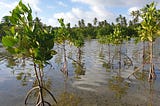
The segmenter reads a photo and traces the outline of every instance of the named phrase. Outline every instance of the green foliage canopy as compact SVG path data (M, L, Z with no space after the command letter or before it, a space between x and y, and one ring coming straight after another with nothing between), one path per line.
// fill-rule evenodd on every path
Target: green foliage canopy
M39 64L42 64L48 62L46 61L52 58L52 57L56 52L53 50L52 49L54 45L54 33L52 29L48 27L45 27L41 24L39 19L37 18L34 20L33 21L32 14L32 10L29 5L27 6L22 3L22 0L20 0L19 4L12 10L11 15L9 18L10 21L12 26L8 32L7 31L7 36L5 36L2 38L2 42L9 52L15 55L23 56L33 58L33 61Z
M160 22L160 10L158 10L156 9L156 5L153 1L152 3L148 5L148 4L143 8L140 10L140 14L139 15L142 20L142 21L139 27L138 26L138 30L139 36L141 41L151 41L151 42L155 40L158 36L156 35L159 28Z

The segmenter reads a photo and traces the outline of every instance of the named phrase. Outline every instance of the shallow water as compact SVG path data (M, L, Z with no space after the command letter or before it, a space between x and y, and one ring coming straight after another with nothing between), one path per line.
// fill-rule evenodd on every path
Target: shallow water
M145 71L138 71L135 75L130 77L130 80L126 78L133 72L135 67L140 67L142 63L142 53L143 48L142 43L136 45L132 43L123 44L121 48L121 53L117 53L120 47L110 46L110 57L109 54L109 46L99 44L96 40L86 41L85 45L82 49L81 55L78 59L77 51L76 47L68 46L67 45L68 66L69 75L66 81L66 79L60 70L62 66L63 62L62 54L63 54L62 50L60 46L56 46L55 49L57 50L58 54L53 57L50 61L50 65L46 65L44 71L45 77L44 77L47 88L51 91L58 101L58 106L159 106L160 102L160 71L158 70L159 66L159 59L160 50L159 46L156 46L154 50L154 60L157 78L152 84L147 81L148 74L147 70L149 65L144 66ZM26 64L24 65L21 60L17 60L11 57L1 47L0 76L0 103L4 105L1 106L24 106L24 101L26 93L34 86L35 80L34 82L35 76L32 69L32 63L28 60L26 60ZM133 66L129 62L127 66L124 62L129 61L128 58L131 59ZM55 103L50 98L50 97L46 95L45 98L49 101ZM73 60L80 62L81 66L77 65ZM33 102L35 97L30 97L29 101ZM111 68L108 63L110 58ZM26 106L34 106L32 103ZM121 62L119 65L120 58L121 56ZM156 41L156 45L160 43ZM16 64L14 61L16 60Z

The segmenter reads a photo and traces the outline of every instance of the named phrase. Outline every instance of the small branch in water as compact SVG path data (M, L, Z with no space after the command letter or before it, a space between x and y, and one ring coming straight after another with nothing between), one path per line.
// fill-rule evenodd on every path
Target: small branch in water
M63 66L60 70L64 75L68 77L68 72L67 65L66 61L63 65Z
M129 79L130 77L131 76L135 73L140 70L140 67L141 69L144 65L143 63L141 66L134 70L135 71L131 73L127 78Z
M38 89L39 89L39 86L35 86L37 87L34 87L30 90L28 91L26 96L25 99L25 104L27 104L27 101L30 94L33 90Z
M41 86L37 86L35 87L34 87L30 90L28 92L25 98L25 104L26 106L27 102L29 96L32 92L33 91L37 89L38 89L40 94L39 94L37 98L37 100L36 104L37 102L36 106L39 106L42 102L43 106L44 106L44 103L46 103L50 106L52 105L49 105L50 103L46 101L43 100L43 96L41 91L42 91L43 88L46 92L50 93L49 94L55 102L57 105L57 100L56 99L51 92L47 89ZM41 98L42 98L42 99L41 100Z
M70 57L68 57L69 59L74 61L76 63L81 67L83 68L83 66L78 62L72 58Z

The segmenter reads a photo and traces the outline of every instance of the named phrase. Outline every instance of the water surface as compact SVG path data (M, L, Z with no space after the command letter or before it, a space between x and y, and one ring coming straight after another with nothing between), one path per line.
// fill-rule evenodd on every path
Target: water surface
M142 59L143 47L142 43L135 45L133 42L124 44L120 47L110 46L110 51L108 45L103 45L98 43L97 40L85 41L85 46L81 50L83 51L79 57L77 48L68 45L67 47L68 67L69 75L67 79L60 70L63 64L63 57L62 59L63 52L60 46L54 46L58 53L50 60L50 64L45 66L44 72L45 76L45 83L47 87L54 95L58 101L58 106L159 106L160 102L160 86L159 82L160 80L159 61L160 50L159 46L156 46L154 50L154 62L156 65L155 70L156 68L157 79L152 83L147 82L148 72L148 65L145 65L143 69L146 71L138 71L135 75L130 77L130 80L126 78L133 72L136 67L140 67L143 61ZM32 67L32 63L27 58L25 66L21 60L17 60L12 57L1 47L0 64L0 103L4 106L24 106L24 99L27 92L29 90L34 86L35 82L35 76ZM46 95L46 99L52 102L50 98ZM77 65L75 61L77 61L82 65ZM156 41L156 45L160 43ZM132 64L130 63L129 58L132 62ZM121 48L121 52L119 53L120 48ZM128 63L126 66L126 60ZM32 106L31 104L27 106Z

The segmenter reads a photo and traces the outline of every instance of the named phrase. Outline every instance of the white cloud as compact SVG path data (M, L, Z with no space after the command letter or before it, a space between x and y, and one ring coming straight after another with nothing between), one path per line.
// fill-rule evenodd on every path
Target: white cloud
M93 23L94 18L96 17L99 21L106 20L109 22L111 22L115 21L115 17L114 14L109 11L106 10L105 6L102 6L100 1L99 3L99 0L73 0L71 0L75 2L79 1L84 2L91 5L89 5L89 10L84 10L79 8L75 8L73 7L70 11L66 12L62 12L54 14L53 15L51 18L50 17L46 23L52 25L52 26L56 26L58 23L57 19L60 18L64 18L66 24L67 23L71 23L71 26L73 26L78 23L79 20L84 19L84 20L86 24L89 23ZM100 0L101 1L106 1L104 0ZM54 21L55 23L55 24L53 23Z
M106 11L105 10L104 8L96 7L91 7L93 8L89 11L85 11L79 8L72 8L71 11L67 12L64 12L53 14L53 16L46 21L46 24L53 25L51 26L55 26L59 25L57 19L62 18L64 18L65 23L71 23L71 26L75 26L73 25L78 24L78 21L82 19L84 19L84 20L86 24L89 23L93 23L93 19L96 17L101 21L106 19L108 22L108 19L111 23L113 20L111 19L115 19L113 17L115 16L111 13Z
M129 15L132 11L135 11L141 9L138 7L132 7L128 9L128 11Z
M126 7L131 6L142 6L147 3L153 2L153 0L133 0L128 1L124 0L70 0L73 2L78 2L83 3L94 6L98 5L99 6L115 7L125 7L128 6ZM159 0L154 0L156 2L160 2Z
M7 9L8 7L9 9L14 8L18 4L18 2L15 2L11 4L5 3L4 2L0 2L0 9L2 9L2 8ZM3 7L3 6L5 6ZM5 8L4 7L5 7Z
M77 19L75 15L71 12L65 12L67 13L62 12L60 13L52 14L54 15L46 20L48 21L44 22L49 25L55 26L59 26L58 20L59 18L63 18L65 23L70 23L74 25L77 21ZM45 21L45 20L44 19L44 21Z
M106 0L70 0L73 2L79 2L91 5L100 5L104 4Z
M87 4L90 8L91 9L90 13L94 13L93 17L94 16L96 17L100 20L106 19L107 21L111 22L115 22L115 18L120 14L121 14L127 18L129 20L133 19L132 18L130 15L130 12L141 8L145 6L145 5L150 3L154 1L152 0L132 0L128 1L124 0L71 0L72 2L77 3ZM128 10L128 14L127 12L122 14L123 13L116 14L118 13L113 10L117 10L118 8L123 9L121 8ZM112 13L106 9L111 8L113 13ZM155 2L160 3L160 0L154 0Z
M11 10L19 3L15 1L16 2L8 3L4 2L0 2L0 11L1 15L0 16L0 21L2 18L3 17L10 14L9 11L13 11Z
M56 6L54 5L48 4L48 6L45 6L42 4L40 3L46 2L43 0L23 0L24 3L27 4L29 3L34 12L38 12L40 16L40 18L43 13L46 15L43 15L42 22L43 22L50 25L56 26L60 25L59 24L57 20L59 18L64 18L65 22L68 23L70 22L72 26L73 26L78 23L78 22L80 19L84 19L86 24L89 23L93 23L93 20L96 16L99 21L106 20L109 22L114 22L116 17L122 13L117 13L118 8L124 7L123 9L127 12L121 15L126 16L127 19L131 18L129 13L134 10L136 10L143 7L146 4L151 2L153 0L132 0L128 2L129 1L123 0L70 0L77 5L74 5L77 7L72 7L72 3L71 5L66 2L58 0L56 1L57 5ZM4 16L9 14L9 10L10 11L17 5L19 0L15 0L15 2L9 2L9 0L0 0L0 14L1 12L0 18ZM54 10L55 10L60 7L62 8L67 7L66 9L69 11L66 11L66 10L56 13L51 13L51 9ZM89 7L86 9L87 8L81 9L83 8L83 4L85 4ZM44 13L45 11L41 8L43 8L45 7L46 11L48 9L50 10L45 13ZM78 3L80 3L82 4L80 8L78 7ZM160 3L160 1L159 0L155 0L155 2ZM44 7L40 7L40 5L42 6L43 5ZM106 10L109 8L111 10ZM113 10L116 9L116 12ZM68 6L70 5L71 7ZM47 18L46 16L47 14Z
M67 4L66 4L61 1L59 1L58 4L63 7L67 7Z
M10 14L9 12L13 10L15 8L19 1L17 0L14 1L16 2L10 2L9 0L7 1L3 0L5 1L0 1L0 15L1 13L0 18L1 21L2 17L3 17ZM40 12L41 10L38 6L38 5L40 1L41 0L23 0L24 3L27 4L29 3L31 7L33 10L33 11Z

